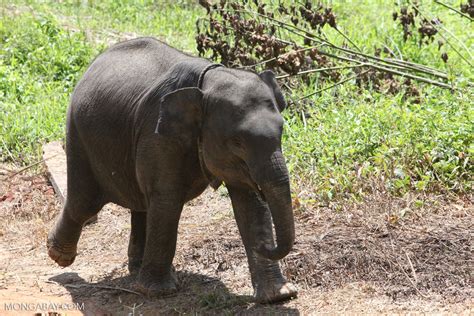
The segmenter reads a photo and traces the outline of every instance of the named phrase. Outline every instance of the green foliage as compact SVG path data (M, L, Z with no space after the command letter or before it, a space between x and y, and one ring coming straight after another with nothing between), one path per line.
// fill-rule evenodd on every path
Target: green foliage
M425 91L429 96L422 105L406 103L401 96L389 96L372 92L352 93L350 87L341 87L340 97L322 96L314 100L312 106L307 108L305 112L293 112L286 115L287 123L284 143L290 170L305 182L312 184L306 187L319 199L330 200L336 196L345 196L366 191L370 178L376 177L383 180L388 190L396 194L402 194L411 189L422 191L444 189L459 191L469 190L474 170L471 161L474 137L474 114L472 103L466 98L448 91Z
M38 153L41 144L46 141L61 138L64 133L65 112L69 96L79 76L97 52L86 40L84 33L68 31L61 27L53 16L46 14L33 15L29 13L25 13L20 16L4 16L0 28L0 36L2 40L2 56L0 66L0 133L2 137L0 148L2 157L14 160L20 159L27 162Z

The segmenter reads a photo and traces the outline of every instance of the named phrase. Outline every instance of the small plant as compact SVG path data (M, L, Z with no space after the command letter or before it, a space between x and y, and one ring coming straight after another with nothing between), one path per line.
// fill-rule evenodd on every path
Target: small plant
M202 293L199 297L199 303L202 308L206 310L223 310L228 309L234 306L243 304L248 303L246 299L242 297L234 296L227 292L220 289L215 289L206 293Z

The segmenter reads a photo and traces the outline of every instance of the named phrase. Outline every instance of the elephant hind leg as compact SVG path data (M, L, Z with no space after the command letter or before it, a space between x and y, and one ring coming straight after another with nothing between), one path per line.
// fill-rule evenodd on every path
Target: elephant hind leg
M57 220L55 225L49 233L47 243L48 255L60 266L65 267L72 264L77 254L77 244L84 224L97 215L105 203L104 195L99 185L95 179L88 161L83 152L77 150L77 144L75 148L67 148L68 153L67 158L67 193L65 205Z
M135 211L131 210L131 229L128 250L128 267L130 274L134 275L138 273L141 266L144 252L146 237L146 220L147 212Z
M97 214L104 204L92 204L88 207L84 209L71 206L66 202L66 204L53 229L49 232L47 242L48 254L56 263L62 267L67 267L73 263L77 254L77 246L82 230L83 225L85 224L90 217L86 219L78 219L73 214L94 212Z

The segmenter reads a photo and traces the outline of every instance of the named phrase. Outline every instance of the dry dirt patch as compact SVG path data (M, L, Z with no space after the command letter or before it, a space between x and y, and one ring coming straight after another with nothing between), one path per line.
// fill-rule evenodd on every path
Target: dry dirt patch
M382 194L374 194L358 205L350 205L340 212L327 208L316 208L297 213L297 240L294 251L282 262L286 275L298 285L300 293L297 299L279 305L265 306L252 303L250 281L244 250L233 218L230 202L224 191L206 191L203 195L186 206L181 219L177 253L174 261L181 287L180 292L169 297L151 300L129 292L132 279L127 274L126 255L130 224L128 211L114 205L107 205L99 215L98 222L85 228L79 244L79 254L73 266L63 269L58 267L47 256L45 248L46 235L61 207L43 171L23 173L10 178L11 173L2 167L0 178L0 314L5 314L5 303L37 303L48 302L84 304L87 313L140 314L215 313L220 312L250 314L271 313L297 314L326 313L376 313L436 312L469 314L473 304L472 269L473 205L469 197L446 201L439 197L424 197L424 206L414 206L413 197L395 198ZM78 311L63 311L59 313L71 315Z

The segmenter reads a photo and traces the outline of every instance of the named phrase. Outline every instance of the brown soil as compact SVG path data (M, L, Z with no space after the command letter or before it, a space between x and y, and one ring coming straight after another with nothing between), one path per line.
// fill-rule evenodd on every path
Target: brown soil
M60 268L47 256L45 245L47 233L60 209L60 205L43 171L32 173L25 172L11 177L11 172L0 166L0 315L18 313L7 308L20 303L36 304L49 303L67 304L73 302L85 307L85 314L144 315L189 313L266 314L363 313L418 313L471 314L473 306L472 272L473 204L469 196L446 200L441 196L420 197L409 194L401 198L395 198L383 193L375 193L359 204L346 205L339 211L324 207L296 210L297 230L297 242L291 254L281 262L285 273L300 289L298 298L279 305L259 305L252 302L252 292L245 254L233 217L230 202L224 190L214 192L209 190L186 206L181 219L177 253L174 261L180 283L180 293L160 299L150 299L130 292L132 279L127 272L127 245L130 226L128 211L114 205L107 205L101 212L97 223L85 227L79 246L79 254L73 265L67 268ZM62 315L73 315L81 312L62 309L56 310ZM24 314L35 314L24 310Z

